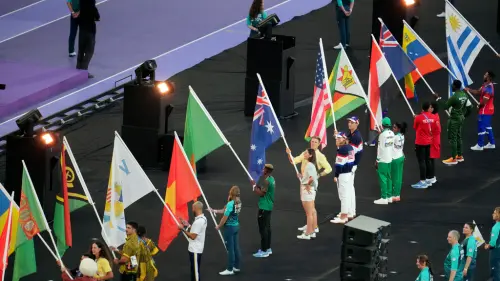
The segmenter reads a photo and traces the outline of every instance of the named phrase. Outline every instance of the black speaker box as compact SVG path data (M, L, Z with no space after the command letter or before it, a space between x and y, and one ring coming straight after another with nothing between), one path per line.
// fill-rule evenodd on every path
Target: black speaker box
M172 154L173 146L175 139L175 135L172 133L167 133L169 134L160 135L159 140L159 153L160 157L159 162L163 171L169 171L170 167ZM196 173L204 173L206 170L206 157L201 158L196 164ZM184 139L182 135L178 135L182 144Z
M376 264L379 256L379 252L378 247L374 246L362 247L357 246L348 244L342 244L342 252L341 257L342 261L352 263L362 263L369 264L373 263Z
M344 262L342 262L340 269L340 277L342 281L369 281L376 280L378 275L378 270L375 264L366 265Z
M387 26L393 35L400 44L402 43L403 30L403 26L402 21L406 19L406 6L403 0L373 0L372 19L372 33L378 43L379 40L381 23L378 19L380 17L384 22Z
M360 216L349 222L344 225L343 238L343 242L346 244L350 244L360 246L378 246L381 242L382 239L388 239L390 235L390 223L372 218L364 216Z
M284 118L295 114L295 109L294 107L295 103L293 94L294 90L294 83L289 84L293 89L287 88L286 82L277 80L264 80L265 87L277 116L279 118ZM254 78L246 77L245 82L245 116L253 116L255 109L256 100L258 92L259 83L258 78Z
M162 95L158 89L152 84L138 85L130 83L124 86L123 119L123 126L147 128L157 130L157 134L165 134L168 130L168 116L172 108L171 108L170 104L173 98L172 94Z
M129 149L134 157L143 168L158 168L158 162L159 158L158 149L159 145L158 138L158 130L154 128L147 128L131 126L126 126L122 126L121 136L126 145Z
M12 135L7 136L6 153L6 171L5 188L9 194L15 192L15 200L18 204L21 193L23 168L22 159L24 161L45 214L48 221L53 221L55 199L61 185L62 179L61 174L57 170L59 167L59 158L61 150L61 143L58 135L54 134L55 144L48 148L38 136L30 137L23 137Z

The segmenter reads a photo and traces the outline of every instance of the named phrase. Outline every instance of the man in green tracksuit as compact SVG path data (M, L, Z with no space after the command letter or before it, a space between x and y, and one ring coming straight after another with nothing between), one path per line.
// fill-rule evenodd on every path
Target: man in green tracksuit
M376 166L379 181L381 192L381 198L374 201L374 204L385 205L392 202L392 192L391 169L391 163L393 159L394 139L394 134L391 128L392 126L391 121L388 117L384 117L382 121L383 130L378 137L377 159L375 164Z
M462 152L462 131L465 118L472 112L472 105L468 98L467 94L461 90L462 88L462 82L458 80L453 80L452 87L453 94L446 102L440 101L442 99L436 95L436 100L440 102L449 112L450 116L447 125L448 139L451 146L451 150L452 154L451 157L442 161L444 164L451 165L455 165L459 162L463 162L464 158Z

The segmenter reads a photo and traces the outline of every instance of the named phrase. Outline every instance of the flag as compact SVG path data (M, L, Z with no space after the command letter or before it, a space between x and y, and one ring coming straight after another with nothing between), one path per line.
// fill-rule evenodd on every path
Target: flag
M33 237L47 229L47 224L39 201L27 169L23 161L22 188L20 200L19 221L17 235L15 259L13 277L13 281L19 281L20 278L35 273L37 269L36 265L35 252Z
M317 55L316 67L315 82L313 96L313 101L310 124L306 132L305 139L307 140L315 136L321 138L321 148L323 148L327 145L326 122L328 117L326 112L330 112L332 102L330 94L328 91L327 86L328 81L326 76L323 61L323 55L321 51Z
M123 196L123 204L125 209L135 202L154 190L156 190L144 171L126 145L117 132L115 132L115 136L113 154L113 158L111 170L113 177L113 187L117 184L120 186L120 189Z
M71 162L65 143L63 143L60 160L60 169L62 180L61 190L56 197L56 202L55 206L53 230L57 240L57 250L62 257L68 248L72 246L72 237L70 213L88 204L88 199L84 191L82 184L79 180L75 172L75 165Z
M408 57L399 44L386 25L381 21L381 28L379 44L382 52L384 54L387 61L394 74L395 78L399 81L407 75L416 69L416 67L409 57Z
M445 67L444 63L437 56L418 35L404 20L403 37L403 49L408 56L413 62L422 76ZM405 80L406 96L408 99L417 97L415 93L415 84L420 78L420 76L416 70L405 76Z
M196 200L201 194L201 189L195 175L190 163L179 139L176 134L175 141L173 145L172 155L169 173L165 200L170 210L176 218L181 218L186 221L189 219L188 212L188 203ZM173 240L177 237L179 230L177 224L168 210L164 207L162 218L158 243L158 247L164 252Z
M251 140L248 169L253 179L257 179L261 176L263 168L266 163L266 149L280 138L281 134L278 127L278 121L273 113L271 104L268 95L261 85L259 84L258 92L252 126L251 136Z
M212 152L226 143L225 139L210 115L192 88L189 87L190 90L188 99L184 135L184 149L193 168L196 172L195 166L196 162Z
M1 230L0 237L0 271L1 281L4 281L5 273L6 268L7 268L10 243L11 237L10 238L11 231L12 215L14 208L14 203L11 199L10 204L8 211L8 216L7 220L6 227Z
M382 103L381 88L384 83L391 77L391 69L381 50L372 34L372 43L370 61L369 83L368 88L368 94L369 106L374 115L377 120L376 120L380 126L382 119ZM371 125L371 129L375 130L376 121L370 115Z
M350 62L344 49L342 49L337 57L335 65L329 78L330 88L333 95L333 101L335 120L338 120L351 112L360 106L366 103L366 95L356 74L351 63ZM333 121L333 118L328 119ZM327 126L329 125L327 121Z
M464 87L471 85L473 82L468 74L474 61L485 44L486 43L483 38L461 14L456 9L453 5L446 1L445 11L446 17L446 35L447 47L448 67L457 79L461 81ZM456 78L450 77L450 82ZM450 89L450 97L452 94L451 87Z
M480 232L479 228L475 222L476 221L473 221L475 228L473 234L472 234L475 240L476 240L476 244L478 248L485 243L485 241L481 233Z
M104 210L102 237L107 237L107 242L109 246L117 247L125 243L126 235L126 223L124 210L125 210L123 194L123 180L120 174L124 171L117 171L116 164L115 165L116 158L114 157L115 153L113 153L113 157L111 165L106 196L105 211ZM115 142L115 151L116 149L116 140Z
M0 184L0 229L4 229L7 228L8 212L10 206L11 198L7 192L2 184ZM19 207L14 201L14 207L12 213L11 223L10 246L8 255L10 256L15 250L16 246L16 240L18 227L19 211Z

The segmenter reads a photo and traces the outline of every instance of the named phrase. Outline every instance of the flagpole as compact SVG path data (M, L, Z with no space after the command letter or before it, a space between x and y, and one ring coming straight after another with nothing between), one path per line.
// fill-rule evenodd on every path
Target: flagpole
M408 100L401 87L392 70L393 69L389 67L391 72L391 75L396 83L400 91L412 114L412 116L415 116L415 114ZM371 35L372 39L375 43L376 47L380 52L382 55L383 59L387 61L385 57L385 55L381 50L372 33Z
M333 120L334 130L337 131L335 115L333 101L333 96L330 88L330 84L328 79L328 75L326 66L326 62L323 45L322 40L322 38L320 38L320 42L319 42L321 54L322 56L323 72L325 72L323 74L327 82L326 83L326 87L329 94L329 99L331 107L331 111Z
M456 11L455 12L459 14L471 29L477 33L480 38L495 54L495 55L500 56L500 55L491 45L488 41L486 41L484 37L476 30L474 26L470 24L466 18L447 0L445 0L447 4L449 4L452 9Z
M447 67L446 68L446 69L449 73L454 79L458 80L458 79L454 73ZM476 104L479 105L479 103L472 94L468 91L466 91L469 95L471 98L472 99L473 99ZM447 88L450 88L450 85L448 85L449 87Z
M176 131L174 131L175 138L179 145L181 149L183 155L188 165L192 175L196 181L197 184L201 194L206 204L208 209L211 210L207 199L203 191L195 173L193 169L192 165L188 164L190 163L186 154L181 144L181 142ZM227 249L225 241L219 229L217 229L218 232L221 239L226 250L227 252ZM210 214L212 218L215 225L218 225L213 213L210 210Z
M55 254L39 233L37 235L42 241L46 246L49 251L56 259L56 261L59 261L61 266L64 267L64 265L62 259L59 254L57 250L57 246L54 239L42 208L37 194L25 163L23 159L22 161L23 167L27 174L28 180L29 180L32 191L35 196L35 201L37 205L38 211L41 212L42 218L45 225L45 227L50 237L55 250ZM67 275L68 274L72 281L73 279L70 273L66 270L65 271ZM13 198L10 199L13 200Z
M371 116L374 120L377 127L378 128L379 126L378 122L375 116L370 107L370 103L368 99L367 95L362 86L360 85L361 90L362 89L364 97L365 103L367 104L367 108L370 113ZM353 71L352 74L357 82L358 80L360 84L361 83L361 81L357 75L357 74L353 67ZM349 58L346 53L346 58L350 65L353 66ZM345 53L345 50L343 46L341 46L344 51ZM373 38L373 35L372 36Z
M181 226L181 225L173 213L170 208L164 200L159 193L157 189L154 189L153 191L158 197L171 216L174 220L177 226ZM184 232L182 232L187 241L189 242L189 238L187 236Z
M203 111L220 136L224 142L230 149L231 150L250 180L254 181L254 180L245 166L233 148L230 143L223 134L222 132L209 113L206 109L205 107L194 91L190 85L189 87L190 91L193 95L193 96L200 106L200 107Z
M102 221L96 208L95 203L92 198L85 181L84 180L78 165L74 156L71 149L70 145L65 136L63 138L63 143L66 148L66 150L68 153L70 159L73 164L75 171L76 174L82 186L82 188L87 198L88 203L91 205L93 209L98 221L100 226L101 226L101 229L105 229ZM103 238L107 241L105 241L108 246L110 240L106 232L107 231L101 231L103 232L105 237ZM117 258L114 252L115 251L111 251L113 258L115 259Z
M276 119L277 123L279 129L286 148L290 149L286 139L285 136L284 132L278 119L273 107L270 99L269 98L270 107L274 117ZM259 73L256 74L263 91L266 93L267 96L267 92L264 85L261 77ZM297 175L299 172L296 166L297 165L293 165ZM293 158L293 157L291 153L288 153L292 160Z
M2 279L0 280L5 280L5 276L7 265L7 258L9 251L10 247L11 231L12 216L13 208L13 200L11 199L10 204L8 217L7 222L6 237L3 258L2 263L3 261ZM14 198L15 192L12 192L11 198L13 198Z

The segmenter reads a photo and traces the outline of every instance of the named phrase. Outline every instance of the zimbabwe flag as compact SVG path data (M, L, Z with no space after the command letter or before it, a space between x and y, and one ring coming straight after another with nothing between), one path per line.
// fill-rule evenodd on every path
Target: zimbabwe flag
M68 248L72 246L72 237L70 213L88 204L88 200L86 196L81 183L75 172L75 165L71 161L66 148L66 144L64 142L62 149L60 163L62 182L60 193L56 197L56 203L55 208L53 229L57 239L57 246L59 254L62 256Z

